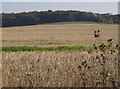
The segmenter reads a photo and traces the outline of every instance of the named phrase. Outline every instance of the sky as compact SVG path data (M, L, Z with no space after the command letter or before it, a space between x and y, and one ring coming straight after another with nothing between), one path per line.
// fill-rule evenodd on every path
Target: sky
M53 10L75 10L84 11L98 13L108 13L117 14L118 12L118 4L117 0L116 1L116 3L115 0L114 1L113 3L113 1L109 2L105 1L107 2L76 2L78 1L74 2L69 2L71 1L67 2L46 2L48 1L44 2L26 2L28 1L24 2L2 2L2 12L7 13L16 13L23 12L34 11L38 11ZM6 0L8 1L10 0Z
M119 2L119 0L1 0L1 2Z

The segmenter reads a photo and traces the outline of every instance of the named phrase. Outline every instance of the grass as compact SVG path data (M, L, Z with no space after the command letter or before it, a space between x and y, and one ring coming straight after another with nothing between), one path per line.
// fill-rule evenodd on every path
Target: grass
M64 46L50 47L45 47L31 46L3 46L1 50L4 51L9 52L13 52L13 51L17 52L22 51L66 51L64 50L68 51L66 50L71 51L76 51L74 50L79 51L83 51L93 48L89 46Z
M95 48L91 46L64 46L50 47L45 47L31 46L2 46L4 47L0 47L0 50L7 52L14 52L27 51L85 51L90 50ZM110 48L107 46L106 47L108 49L112 49ZM111 48L114 49L116 48L114 47ZM99 48L98 46L97 48Z

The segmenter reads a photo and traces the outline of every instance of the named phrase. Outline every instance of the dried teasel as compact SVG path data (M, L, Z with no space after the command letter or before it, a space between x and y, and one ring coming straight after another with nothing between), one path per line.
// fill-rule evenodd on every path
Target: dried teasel
M100 32L100 30L97 31Z
M114 39L108 39L108 42L110 42Z
M97 31L94 31L94 37L97 38L98 36L97 35Z
M88 54L91 54L92 50L87 50Z
M106 45L103 43L99 45L100 50L104 52L105 52L106 48Z
M106 47L104 43L103 43L98 46L102 48Z
M112 44L113 39L108 39L109 44Z
M111 47L113 45L109 44L108 43L108 47Z
M86 64L86 60L82 62L81 65L82 65Z
M120 45L116 44L116 48L120 47L118 46Z
M80 65L77 67L81 69L82 68Z
M102 57L105 55L101 54L101 58Z
M97 50L97 48L96 44L93 44L94 49Z
M92 67L90 66L86 67L89 69Z
M96 59L100 59L100 58L97 54Z
M96 38L100 37L100 30L96 31L94 31L94 37Z
M115 53L116 51L115 50L111 50L111 54Z
M96 46L96 44L93 44L93 46Z
M104 64L106 61L106 57L104 56L102 58Z
M86 64L84 66L86 69L88 65Z

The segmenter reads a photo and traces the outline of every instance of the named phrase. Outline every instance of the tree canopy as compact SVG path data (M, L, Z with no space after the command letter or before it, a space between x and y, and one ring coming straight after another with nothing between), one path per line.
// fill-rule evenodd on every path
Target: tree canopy
M117 15L113 15L108 13L107 14L103 14L88 12L84 12L72 10L65 11L59 10L55 11L49 10L47 11L42 11L38 12L38 11L29 12L13 13L2 13L2 27L20 26L32 25L41 24L47 23L58 22L62 22L77 21L87 21L94 22L109 23L118 23L118 13Z

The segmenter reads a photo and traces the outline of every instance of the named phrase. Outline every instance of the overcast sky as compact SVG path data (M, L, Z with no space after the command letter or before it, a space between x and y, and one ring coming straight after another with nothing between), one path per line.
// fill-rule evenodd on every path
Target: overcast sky
M89 12L102 13L110 13L117 14L118 12L118 2L2 2L2 12L6 12L9 13L14 12L14 13L18 12L22 12L26 11L24 12L33 11L37 11L52 10L74 10L85 11Z

